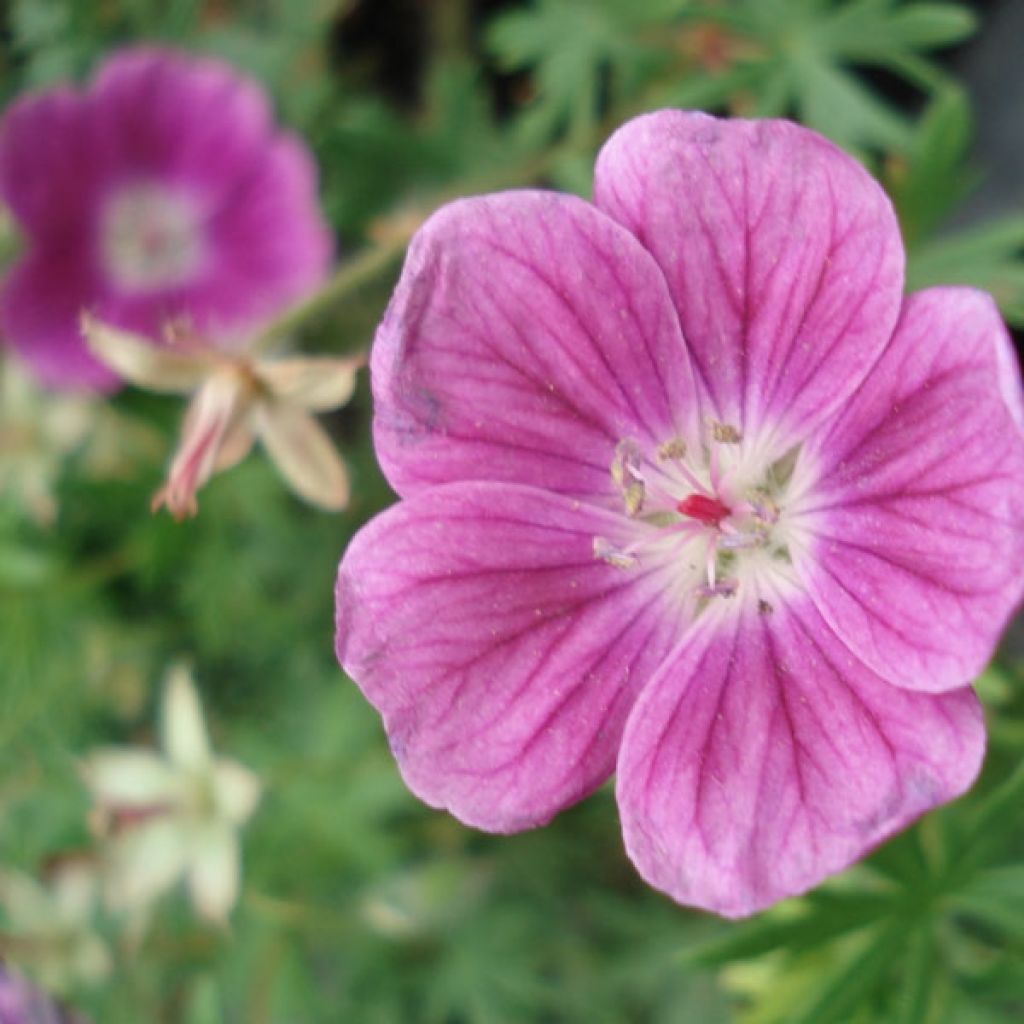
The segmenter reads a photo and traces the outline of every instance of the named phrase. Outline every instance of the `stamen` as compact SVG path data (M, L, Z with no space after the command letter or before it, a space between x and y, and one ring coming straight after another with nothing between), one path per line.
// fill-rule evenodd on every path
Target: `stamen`
M707 586L712 593L715 591L716 583L717 549L717 537L713 534L709 537L709 541L706 556L706 564Z
M619 442L616 447L611 465L611 475L623 498L627 513L631 517L637 516L643 507L645 495L645 487L640 468L642 456L637 442L627 439Z
M719 546L726 550L737 550L761 546L766 543L766 538L760 534L756 533L724 532L718 539Z
M605 538L596 536L593 540L593 552L595 557L617 568L626 569L632 568L638 563L635 555L624 549L618 549Z
M593 538L593 556L615 567L628 570L652 560L652 564L678 561L692 592L702 598L729 597L737 594L743 566L750 557L742 551L770 546L775 556L775 524L780 520L779 489L770 474L761 476L758 486L750 488L751 451L722 452L720 444L738 445L743 441L738 427L707 419L705 441L692 458L685 442L677 436L661 443L651 453L629 438L617 444L610 468L613 480L624 501L627 515L636 522L618 545L603 537Z
M684 459L687 450L685 442L680 438L676 437L659 445L656 451L656 456L659 461L674 461Z
M712 421L711 428L713 440L720 443L737 444L742 440L742 436L737 427L728 424Z
M735 595L738 589L738 580L730 578L722 580L713 585L702 585L697 588L698 595L704 597L731 597Z

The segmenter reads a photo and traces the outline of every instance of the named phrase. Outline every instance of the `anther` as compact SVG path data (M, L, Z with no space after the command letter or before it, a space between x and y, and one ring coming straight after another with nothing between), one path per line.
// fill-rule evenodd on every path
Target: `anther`
M631 517L637 516L642 508L646 494L644 481L640 471L642 456L638 445L633 441L628 439L620 442L616 447L611 465L611 475L623 498L627 513Z
M624 569L633 568L637 563L637 557L629 552L615 547L605 538L596 536L593 540L593 553L595 557L617 568Z
M729 424L711 421L711 428L713 440L720 443L733 444L737 444L742 440L742 436L738 428Z

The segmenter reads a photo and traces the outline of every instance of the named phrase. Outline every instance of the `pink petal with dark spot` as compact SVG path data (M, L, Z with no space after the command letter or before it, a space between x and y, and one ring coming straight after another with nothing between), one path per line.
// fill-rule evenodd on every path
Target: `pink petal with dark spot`
M626 716L640 687L650 678L678 636L678 614L663 596L672 579L664 574L623 572L593 558L593 535L616 530L616 518L596 508L518 484L466 483L431 488L374 518L352 541L340 566L337 590L337 654L343 666L381 714L406 783L420 798L478 827L505 832L540 824L599 785L612 771Z
M433 484L462 479L485 479L518 482L578 496L612 496L610 466L616 443L627 437L654 446L675 435L690 436L699 416L690 366L664 279L650 256L628 232L582 200L552 193L521 191L455 202L433 216L413 240L395 296L377 333L370 362L375 396L375 446L388 480L404 496Z

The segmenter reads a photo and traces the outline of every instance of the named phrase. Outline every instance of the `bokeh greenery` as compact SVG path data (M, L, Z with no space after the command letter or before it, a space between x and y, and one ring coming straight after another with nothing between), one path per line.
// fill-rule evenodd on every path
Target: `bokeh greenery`
M198 518L181 524L147 511L181 414L177 402L128 391L85 413L87 427L61 447L44 430L27 455L50 466L56 517L43 513L0 473L0 864L43 877L54 862L92 847L79 760L98 743L151 743L160 681L169 663L186 656L194 666L217 747L260 773L266 797L246 833L244 890L229 931L198 923L182 895L165 898L140 936L101 914L96 925L115 951L116 971L101 985L71 985L63 995L99 1023L214 1024L495 1024L535 1022L994 1024L1024 1019L1024 670L1006 653L981 680L992 732L985 774L969 797L929 817L817 892L739 924L684 911L640 884L622 853L614 803L607 788L542 831L511 837L482 836L421 805L402 787L375 715L338 669L332 651L332 584L338 558L354 529L391 500L370 448L370 402L364 380L354 403L327 421L352 468L355 498L346 513L330 517L297 503L257 455L206 488ZM667 104L756 116L792 115L847 146L881 179L896 203L909 246L911 283L968 282L993 291L1010 323L1024 327L1024 206L994 221L951 230L959 205L986 177L971 155L973 113L949 56L978 30L973 5L892 0L569 0L474 3L464 0L10 0L3 9L0 96L84 75L113 48L147 39L220 55L263 81L284 120L309 141L321 164L323 205L337 233L343 276L325 301L290 324L293 340L308 352L355 351L369 344L411 227L447 196L534 183L586 193L596 146L626 116ZM0 954L19 962L19 946L0 928Z

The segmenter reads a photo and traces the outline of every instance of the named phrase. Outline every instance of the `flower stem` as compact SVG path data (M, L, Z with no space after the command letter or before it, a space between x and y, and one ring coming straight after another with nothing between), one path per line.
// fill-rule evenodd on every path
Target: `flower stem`
M257 336L250 347L251 352L264 351L298 330L308 322L328 312L331 308L390 268L403 254L412 232L404 230L385 242L368 248L341 265L324 287L306 300L292 307L268 324Z

